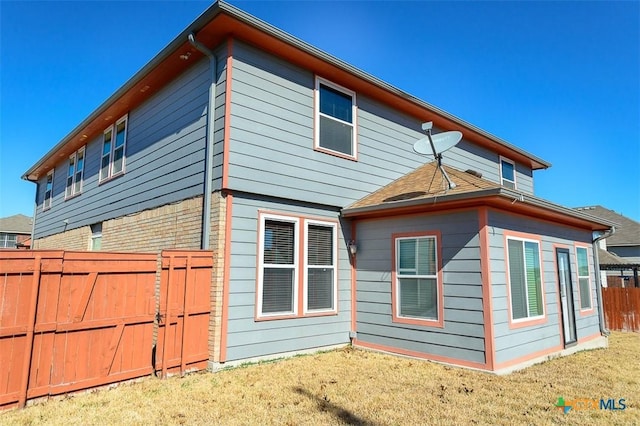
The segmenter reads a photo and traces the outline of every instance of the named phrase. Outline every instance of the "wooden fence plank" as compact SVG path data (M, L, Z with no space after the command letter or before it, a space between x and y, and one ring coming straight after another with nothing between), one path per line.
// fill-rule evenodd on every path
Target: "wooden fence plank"
M611 330L630 331L640 331L640 288L629 288L607 287L603 289L603 304L607 328Z
M37 308L38 296L40 285L40 269L41 257L37 255L34 260L33 271L33 276L31 288L30 301L28 306L29 312L27 319L27 329L25 355L22 370L21 382L19 399L18 403L19 407L24 407L26 403L29 379L29 372L31 368L33 342Z

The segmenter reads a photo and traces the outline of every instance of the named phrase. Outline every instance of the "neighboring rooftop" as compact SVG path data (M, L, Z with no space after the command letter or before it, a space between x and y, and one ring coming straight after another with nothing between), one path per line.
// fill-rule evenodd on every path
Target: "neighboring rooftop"
M21 214L15 215L3 218L0 218L0 232L6 233L19 234L31 234L32 230L32 218Z
M628 259L622 258L613 253L607 251L602 249L598 249L598 253L600 269L614 270L631 268L639 265Z
M623 215L599 205L594 206L577 207L575 210L615 223L616 231L612 236L607 238L606 241L608 247L615 246L636 246L640 245L640 223L624 216Z

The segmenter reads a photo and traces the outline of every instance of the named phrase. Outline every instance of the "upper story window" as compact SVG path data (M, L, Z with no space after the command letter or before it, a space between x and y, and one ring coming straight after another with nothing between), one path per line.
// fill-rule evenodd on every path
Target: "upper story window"
M53 186L54 170L52 170L47 174L44 199L43 204L43 210L49 209L51 207L52 203L52 196L53 196L52 192Z
M577 262L578 270L578 275L579 291L581 310L589 310L592 308L590 278L588 259L588 250L584 247L576 247Z
M511 304L511 317L514 321L531 319L544 316L543 291L540 256L540 248L538 241L510 238L507 241L508 273Z
M315 148L334 154L352 159L357 158L356 103L356 96L354 92L320 78L316 78L315 115Z
M85 159L85 149L84 147L79 150L69 157L68 173L66 185L65 198L68 198L81 193L82 189L83 174Z
M500 167L501 185L511 189L516 189L516 178L515 163L512 161L501 156L500 161Z
M125 163L125 156L127 129L127 120L128 116L124 116L118 120L115 124L106 129L103 134L103 146L101 158L100 176L99 178L100 182L124 173Z
M17 244L17 234L4 233L0 233L0 248L16 248Z

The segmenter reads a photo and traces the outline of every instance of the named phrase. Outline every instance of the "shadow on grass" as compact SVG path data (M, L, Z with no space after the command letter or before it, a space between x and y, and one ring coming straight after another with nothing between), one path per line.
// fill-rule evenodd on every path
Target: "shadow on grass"
M329 412L335 416L336 418L349 425L366 426L375 426L376 423L366 420L355 415L351 412L337 405L330 402L326 395L322 398L315 395L300 386L292 388L295 392L306 397L315 402L319 411L324 411Z

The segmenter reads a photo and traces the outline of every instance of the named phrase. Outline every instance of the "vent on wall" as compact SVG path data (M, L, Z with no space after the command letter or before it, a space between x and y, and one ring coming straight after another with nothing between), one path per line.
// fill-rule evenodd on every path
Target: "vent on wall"
M479 172L475 170L469 169L465 171L467 172L466 173L470 174L478 178L482 178L482 173Z

